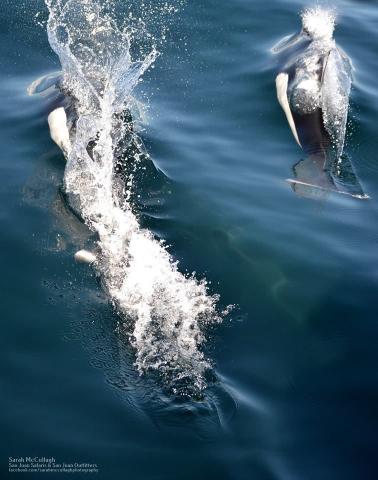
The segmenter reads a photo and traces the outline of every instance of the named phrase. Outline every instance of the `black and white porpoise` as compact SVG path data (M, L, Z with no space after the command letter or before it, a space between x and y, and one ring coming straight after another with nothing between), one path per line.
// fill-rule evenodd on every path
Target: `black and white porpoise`
M335 191L359 198L368 198L363 193L349 161L343 160L343 155L349 106L349 99L352 82L352 64L345 52L337 45L333 37L335 25L335 13L331 10L316 7L305 10L302 16L302 27L301 31L280 41L272 50L278 56L279 66L275 82L278 101L284 112L292 133L296 141L308 157L294 166L295 180L289 180L294 189L305 186ZM348 164L349 176L353 177L353 188L347 189L340 185L344 161Z

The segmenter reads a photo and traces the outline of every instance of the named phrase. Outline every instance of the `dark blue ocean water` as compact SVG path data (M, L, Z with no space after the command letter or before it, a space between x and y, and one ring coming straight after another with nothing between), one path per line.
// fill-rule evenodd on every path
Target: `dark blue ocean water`
M59 61L49 47L45 29L35 19L46 19L47 13L42 0L3 0L0 16L0 135L1 299L0 372L1 478L91 478L92 474L8 474L8 457L55 457L57 462L99 464L95 478L149 480L245 480L373 480L378 477L377 442L378 421L377 354L378 330L378 177L376 125L378 116L378 4L372 1L339 1L336 39L353 61L355 69L346 149L369 200L360 201L333 193L317 201L296 196L285 181L302 154L293 139L275 97L275 67L270 48L285 35L297 31L304 2L277 0L199 0L185 4L174 17L161 55L136 94L149 105L143 137L152 160L167 176L164 192L152 192L163 199L156 215L146 215L145 225L170 245L169 250L183 271L193 271L211 281L211 291L220 295L222 305L237 304L231 316L207 334L206 354L214 363L215 375L201 400L171 397L155 377L137 375L132 347L116 333L116 316L91 269L73 262L76 246L89 232L67 208L61 193L64 164L61 154L49 137L44 102L25 93L28 85L37 77L59 69ZM144 196L154 188L146 180Z

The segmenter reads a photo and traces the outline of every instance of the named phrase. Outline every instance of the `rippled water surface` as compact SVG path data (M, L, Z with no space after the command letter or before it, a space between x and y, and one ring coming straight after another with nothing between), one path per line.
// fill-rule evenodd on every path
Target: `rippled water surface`
M116 273L129 280L127 290L110 283L108 264L98 269L74 263L73 256L79 248L100 248L104 258L109 245L97 244L99 231L88 221L86 226L71 207L63 181L65 166L62 154L48 136L47 117L52 108L47 97L27 95L27 88L37 77L60 70L60 61L50 47L46 32L48 12L43 0L4 0L0 17L0 108L1 170L0 199L2 271L1 386L1 479L19 475L8 471L8 457L44 456L68 463L97 463L101 479L332 480L373 480L377 478L377 400L378 178L376 122L378 113L377 61L378 35L378 4L366 1L338 1L335 38L352 60L354 75L345 151L369 200L358 200L331 192L315 200L296 195L286 181L303 154L294 141L275 96L276 61L270 49L282 38L300 29L299 12L309 3L292 0L212 0L157 2L117 2L110 13L118 23L133 15L132 54L144 59L155 46L160 54L134 91L134 108L141 110L138 133L150 158L135 182L133 213L138 222L133 238L142 264ZM131 265L121 261L127 250L121 248L111 259L111 265ZM59 478L90 478L92 474L60 474ZM28 478L49 478L57 474L29 473ZM148 302L140 286L151 285ZM221 314L228 305L235 305L230 314ZM111 236L121 231L112 224Z

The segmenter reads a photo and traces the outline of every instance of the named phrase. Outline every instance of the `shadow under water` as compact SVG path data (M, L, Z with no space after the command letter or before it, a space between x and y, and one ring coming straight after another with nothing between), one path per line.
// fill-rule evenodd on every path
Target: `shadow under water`
M294 179L287 179L295 193L306 198L321 199L332 193L335 193L349 196L359 199L369 199L369 196L365 194L359 181L354 171L352 163L348 156L345 152L341 157L335 159L331 162L327 162L322 155L311 155L305 159L300 161L293 166Z

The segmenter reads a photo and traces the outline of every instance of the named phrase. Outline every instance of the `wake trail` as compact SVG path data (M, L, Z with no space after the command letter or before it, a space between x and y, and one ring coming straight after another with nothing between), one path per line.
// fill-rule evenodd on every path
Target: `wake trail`
M61 89L72 99L72 107L68 117L71 144L64 176L64 187L67 197L90 229L98 235L95 268L110 299L121 318L120 334L128 335L135 352L137 369L142 373L152 371L158 374L175 394L201 393L206 387L206 374L212 365L202 351L206 327L221 322L223 316L217 310L218 295L209 295L206 281L182 273L162 242L140 226L129 200L133 190L132 174L120 189L116 173L120 142L124 151L133 144L141 145L141 141L124 117L134 104L132 93L144 73L154 62L159 53L153 38L139 26L118 23L113 3L94 0L46 0L49 16L47 28L50 45L59 57L62 67ZM142 168L147 154L142 151L125 161L134 163L132 169ZM136 58L134 41L138 38L147 39Z

